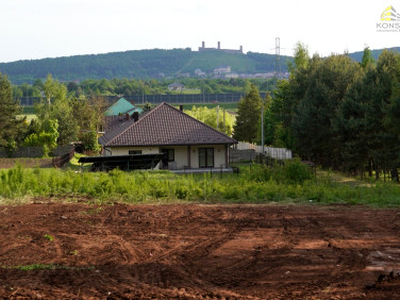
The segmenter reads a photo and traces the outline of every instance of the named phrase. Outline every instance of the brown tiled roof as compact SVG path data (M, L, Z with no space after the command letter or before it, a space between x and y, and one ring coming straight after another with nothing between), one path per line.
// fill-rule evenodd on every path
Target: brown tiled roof
M129 116L129 120L126 115L111 115L109 116L104 116L104 122L103 131L107 132L121 126L131 119L131 116Z
M237 141L214 129L166 103L162 103L143 116L142 115L136 123L133 119L126 122L121 126L107 133L98 140L104 146L155 146L178 145L201 145L224 144L235 144Z
M104 120L103 125L103 131L107 133L108 132L120 127L124 126L126 122L130 121L133 117L133 115L128 113L125 114L119 115L117 115L103 116ZM140 116L144 116L149 112L143 112Z

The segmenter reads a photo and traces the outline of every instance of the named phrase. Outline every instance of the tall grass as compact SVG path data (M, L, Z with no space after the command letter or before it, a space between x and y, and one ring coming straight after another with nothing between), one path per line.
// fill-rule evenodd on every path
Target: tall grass
M212 203L268 203L272 202L293 203L312 203L331 204L335 203L350 204L366 204L376 206L400 206L400 186L395 184L383 183L370 186L352 186L335 183L328 177L315 178L305 169L296 162L292 165L288 165L271 169L263 166L254 166L237 175L236 174L224 175L222 179L217 176L208 174L198 175L176 175L166 171L144 172L132 172L128 173L117 170L106 173L101 172L93 173L87 172L79 173L73 170L43 169L28 169L18 165L11 169L0 171L0 204L19 202L23 199L28 200L33 197L50 197L63 198L67 195L69 199L87 197L98 203L110 203L114 202L135 203L199 202Z

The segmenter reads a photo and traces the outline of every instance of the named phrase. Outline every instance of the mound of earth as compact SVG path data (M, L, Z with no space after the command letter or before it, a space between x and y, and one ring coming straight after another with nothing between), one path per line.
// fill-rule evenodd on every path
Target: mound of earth
M357 206L203 205L122 205L98 206L83 204L62 204L43 203L18 206L0 206L0 299L124 299L145 298L168 299L172 298L197 299L391 299L400 297L400 211L393 209L374 209Z

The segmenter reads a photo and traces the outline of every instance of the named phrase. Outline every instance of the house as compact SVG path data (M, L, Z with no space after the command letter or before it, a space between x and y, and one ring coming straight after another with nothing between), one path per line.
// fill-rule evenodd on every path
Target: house
M197 76L202 77L206 77L206 73L204 72L200 69L195 69L194 74Z
M168 85L168 89L171 91L175 91L182 92L180 91L184 90L184 85L176 82Z
M229 73L231 72L231 67L228 65L223 65L213 70L214 75L219 75Z
M164 102L159 105L150 111L127 121L122 125L108 132L99 138L99 142L102 146L104 155L152 154L157 153L164 153L163 168L176 169L221 168L229 168L229 150L231 145L237 143L236 140L222 133L186 114L182 111Z
M140 113L143 113L142 109L135 106L125 99L124 98L120 98L119 100L114 103L105 111L104 115L107 116L116 116L128 113L133 114L136 110Z

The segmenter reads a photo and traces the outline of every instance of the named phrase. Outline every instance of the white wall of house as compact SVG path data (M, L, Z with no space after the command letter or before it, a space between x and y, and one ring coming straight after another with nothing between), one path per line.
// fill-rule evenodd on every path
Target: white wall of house
M160 153L159 147L107 147L107 149L111 150L111 154L110 151L105 151L105 155L127 155L129 154L129 150L141 150L142 152L142 154L149 154Z
M144 154L161 153L161 149L174 149L175 155L176 169L182 169L188 166L188 146L172 146L158 147L151 146L153 147L113 147L107 148L112 151L105 151L105 155L128 155L130 150L141 150L143 155ZM195 146L191 145L190 148L190 160L191 168L199 168L199 148L214 148L214 168L226 167L226 149L225 145L205 145Z
M159 149L160 153L162 149L174 149L176 168L178 169L182 169L187 166L188 166L188 159L187 157L188 153L187 146L167 146L165 147L160 147Z

